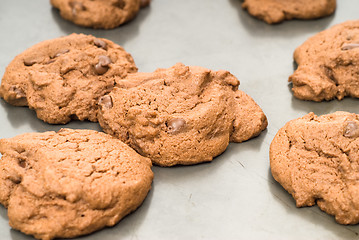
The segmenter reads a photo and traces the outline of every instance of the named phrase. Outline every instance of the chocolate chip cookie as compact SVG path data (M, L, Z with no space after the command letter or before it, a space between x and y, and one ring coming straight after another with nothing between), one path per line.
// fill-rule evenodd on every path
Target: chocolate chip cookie
M143 201L151 187L153 176L150 159L141 156L125 144L109 135L90 130L77 130L63 129L58 132L32 133L24 134L13 138L0 140L0 150L2 157L0 164L0 201L8 210L9 223L12 227L37 238L47 240L55 238L70 238L90 233L105 227L114 225L125 216L136 209Z
M347 96L359 98L359 74L358 70L359 64L359 20L341 23L310 38L295 50L294 55L294 59L299 66L292 76L289 77L289 81L293 83L293 89L294 96L300 99L316 101L330 100L336 98L340 100Z
M268 23L268 24L272 24L281 22L285 20L298 19L313 19L323 17L330 15L335 11L336 5L336 0L314 0L316 1L308 0L244 0L242 7L248 11L251 15Z
M108 40L92 37L94 36L79 34L72 34L68 36L39 43L28 49L16 57L7 67L0 86L0 96L7 102L16 106L28 106L36 111L38 117L44 121L53 124L64 124L73 119L97 121L98 106L97 104L99 98L112 90L116 79L124 78L129 73L138 72L131 55L121 47Z
M189 67L182 64L178 64L168 69L159 69L152 73L143 73L129 74L126 79L117 81L116 86L111 93L101 98L99 102L100 107L99 122L105 132L117 137L133 148L142 155L151 158L154 164L162 166L187 165L210 161L225 150L229 142L242 142L260 134L267 127L267 119L260 107L246 94L238 89L239 81L227 71L213 71L200 67Z
M359 197L358 199L359 187L358 183L359 177L358 173L359 165L359 115L346 112L337 112L330 114L317 117L314 113L308 114L301 118L290 121L277 133L270 146L270 164L273 177L292 195L296 202L297 207L312 206L316 204L324 211L331 215L334 215L337 222L341 224L355 224L359 223Z
M63 18L81 26L96 28L109 29L117 27L124 23L129 21L135 17L139 11L140 7L145 7L150 4L150 0L50 0L51 4L56 8L60 10L60 14Z

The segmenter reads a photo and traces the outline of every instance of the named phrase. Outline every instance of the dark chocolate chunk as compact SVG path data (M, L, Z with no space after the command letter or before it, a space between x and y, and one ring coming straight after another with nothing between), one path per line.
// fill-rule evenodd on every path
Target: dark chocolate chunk
M27 66L31 66L35 64L36 62L37 64L37 61L33 59L29 58L25 59L24 60L24 65Z
M112 4L112 5L121 9L125 9L124 8L126 4L125 1L121 0L117 0L117 1Z
M94 41L94 45L96 45L96 46L105 50L107 50L107 43L100 39L95 39Z
M109 68L109 64L113 63L112 62L110 58L106 56L102 55L100 56L99 57L99 61L95 66L95 70L97 74L101 75L107 72Z
M344 44L341 49L344 50L351 50L355 48L358 48L359 47L359 43L347 43L349 44Z
M359 127L357 123L353 121L348 121L344 131L344 135L345 137L354 138L359 137Z
M185 125L186 125L186 121L184 119L178 118L174 118L167 122L168 129L168 133L173 134L175 134L179 132L183 129L184 129Z
M58 57L63 54L67 53L71 50L67 49L64 49L59 51L52 57L54 58Z
M103 107L103 108L107 109L111 109L113 106L113 104L112 97L108 95L104 95L106 96L102 96L99 100L99 103L97 103Z
M85 6L80 2L77 1L73 1L69 3L69 4L72 9L72 13L75 17L79 11L83 11L86 10Z

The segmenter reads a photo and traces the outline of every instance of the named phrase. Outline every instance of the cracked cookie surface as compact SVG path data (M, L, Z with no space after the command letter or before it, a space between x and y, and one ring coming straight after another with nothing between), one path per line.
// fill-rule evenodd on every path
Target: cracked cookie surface
M72 34L65 37L44 41L33 46L14 58L14 60L7 67L0 86L0 96L9 103L18 106L28 106L36 111L38 117L44 121L53 124L64 124L73 119L97 121L98 105L98 99L112 90L116 79L124 78L129 73L138 72L131 55L125 51L122 47L106 39L98 38L89 35L77 34Z
M60 14L63 18L81 26L96 28L109 29L117 27L124 23L129 21L135 17L141 7L145 7L150 4L150 0L50 0L51 4L56 8L60 10Z
M330 100L336 98L340 100L347 96L359 98L359 74L358 70L359 64L359 20L351 21L336 25L329 29L321 32L310 38L295 50L294 55L294 59L297 63L298 67L294 74L289 77L289 81L293 83L293 89L294 96L300 99L316 101Z
M129 74L126 79L118 81L112 92L100 99L100 104L99 122L104 131L119 138L133 148L142 155L151 158L154 164L162 166L187 165L210 161L225 150L229 142L242 142L260 134L267 127L267 120L261 108L246 94L238 89L239 81L227 71L213 71L200 67L189 67L182 64L177 64L169 69L159 69L152 73L143 73Z
M107 226L113 226L126 215L133 211L142 203L151 187L153 176L150 159L141 156L122 142L106 134L90 130L79 130L63 129L58 132L30 133L17 136L13 138L0 140L0 150L2 157L0 164L0 201L8 210L9 224L14 228L39 239L70 238L90 233Z
M359 168L359 115L346 112L337 112L327 115L317 116L313 113L308 114L301 118L290 121L282 128L278 132L272 142L270 148L270 164L273 177L277 181L292 195L296 202L297 207L312 206L317 204L320 209L331 215L334 215L337 222L343 224L357 224L359 221L359 176L358 172Z
M335 11L336 5L336 0L314 0L316 1L308 0L244 0L242 7L247 10L249 14L270 24L278 23L285 20L298 19L313 19L327 16L331 14Z

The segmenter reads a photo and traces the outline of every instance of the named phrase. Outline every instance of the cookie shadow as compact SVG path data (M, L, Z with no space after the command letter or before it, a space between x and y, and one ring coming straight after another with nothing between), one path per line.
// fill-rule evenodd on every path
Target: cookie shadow
M6 220L8 220L7 213L7 209L1 205L0 206L0 217Z
M116 28L112 29L94 29L92 28L79 26L69 21L62 18L58 9L51 7L51 13L54 21L64 33L68 34L75 33L81 33L95 35L93 36L109 39L116 43L121 45L134 38L139 34L139 30L141 26L144 22L147 17L151 12L151 6L140 9L136 17L130 21Z
M217 156L210 162L198 163L199 164L184 166L186 165L179 165L171 167L162 167L156 166L154 170L156 178L160 181L175 185L179 182L200 182L207 178L211 178L216 172L221 171L222 167L225 168L230 164L235 164L245 169L245 163L247 159L239 159L239 156L244 155L244 152L248 151L252 153L260 151L265 138L267 134L267 128L260 135L245 142L239 143L229 143L229 144L224 152Z
M351 239L357 239L359 235L359 226L356 225L350 226L343 225L336 223L334 217L320 210L317 205L311 207L307 207L297 208L294 200L290 194L272 177L271 171L269 168L268 173L268 180L269 190L272 195L281 207L285 208L287 215L295 215L300 218L310 223L314 226L321 226L325 229L337 235L338 239L348 240Z
M54 125L46 123L41 120L37 118L35 111L32 110L27 107L19 107L13 106L7 103L2 99L0 99L0 108L3 108L7 115L8 122L14 129L18 129L24 127L25 127L37 132L53 131L57 131L62 128L81 129L88 129L98 131L102 131L100 124L87 121L77 121L77 120L69 122L68 124L64 124Z
M280 23L271 25L250 15L248 12L241 7L243 0L229 0L231 5L238 10L239 22L249 34L257 37L268 38L293 38L305 34L312 33L314 34L327 28L333 20L335 16L336 12L329 16L317 19L311 20L301 20L297 19L291 20L287 20Z

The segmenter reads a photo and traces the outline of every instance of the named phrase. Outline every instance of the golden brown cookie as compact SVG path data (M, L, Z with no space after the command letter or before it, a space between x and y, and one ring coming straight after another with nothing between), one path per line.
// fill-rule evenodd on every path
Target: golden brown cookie
M359 74L358 70L359 64L359 20L354 21L348 21L321 32L310 38L295 50L294 55L294 59L297 63L298 67L294 74L290 76L289 81L293 83L293 89L294 96L300 99L316 101L330 100L336 98L340 100L347 96L359 98Z
M45 41L35 45L25 51L16 57L7 67L0 86L0 96L6 101L16 106L28 106L36 111L38 117L44 121L53 124L64 124L73 119L97 121L98 103L99 98L112 90L116 79L124 78L129 73L138 71L130 54L125 51L122 47L108 40L87 35L79 34L72 34L65 37Z
M272 24L281 22L285 20L298 19L313 19L327 16L331 14L335 11L336 5L336 0L244 0L242 7L248 11L251 15L268 23L268 24Z
M122 142L106 134L90 130L77 130L63 129L58 132L32 133L24 134L13 138L0 140L0 150L2 157L0 164L0 203L8 208L9 223L12 227L37 238L47 240L55 238L70 238L90 233L105 227L114 225L125 216L136 209L143 201L151 187L153 177L150 160L141 156Z
M334 215L337 222L343 224L357 224L359 221L359 186L358 182L359 178L358 172L359 166L359 115L346 112L337 112L330 114L318 117L313 113L308 114L301 118L290 121L282 128L278 132L271 143L270 150L270 164L273 177L292 195L296 202L297 207L312 206L316 204L324 211L331 215Z
M178 64L168 69L159 69L152 73L142 73L130 74L126 79L117 81L117 85L111 93L101 98L99 102L100 108L99 121L104 131L117 137L133 148L142 155L150 158L156 164L162 166L187 165L210 161L225 150L229 142L242 142L260 134L267 127L267 119L260 107L246 94L238 89L239 81L227 71L213 71L200 67L189 67L182 64Z
M50 0L51 4L56 8L60 10L60 13L63 18L72 22L78 25L87 27L109 29L117 27L124 23L129 21L135 17L139 11L140 7L145 7L150 4L150 0Z

